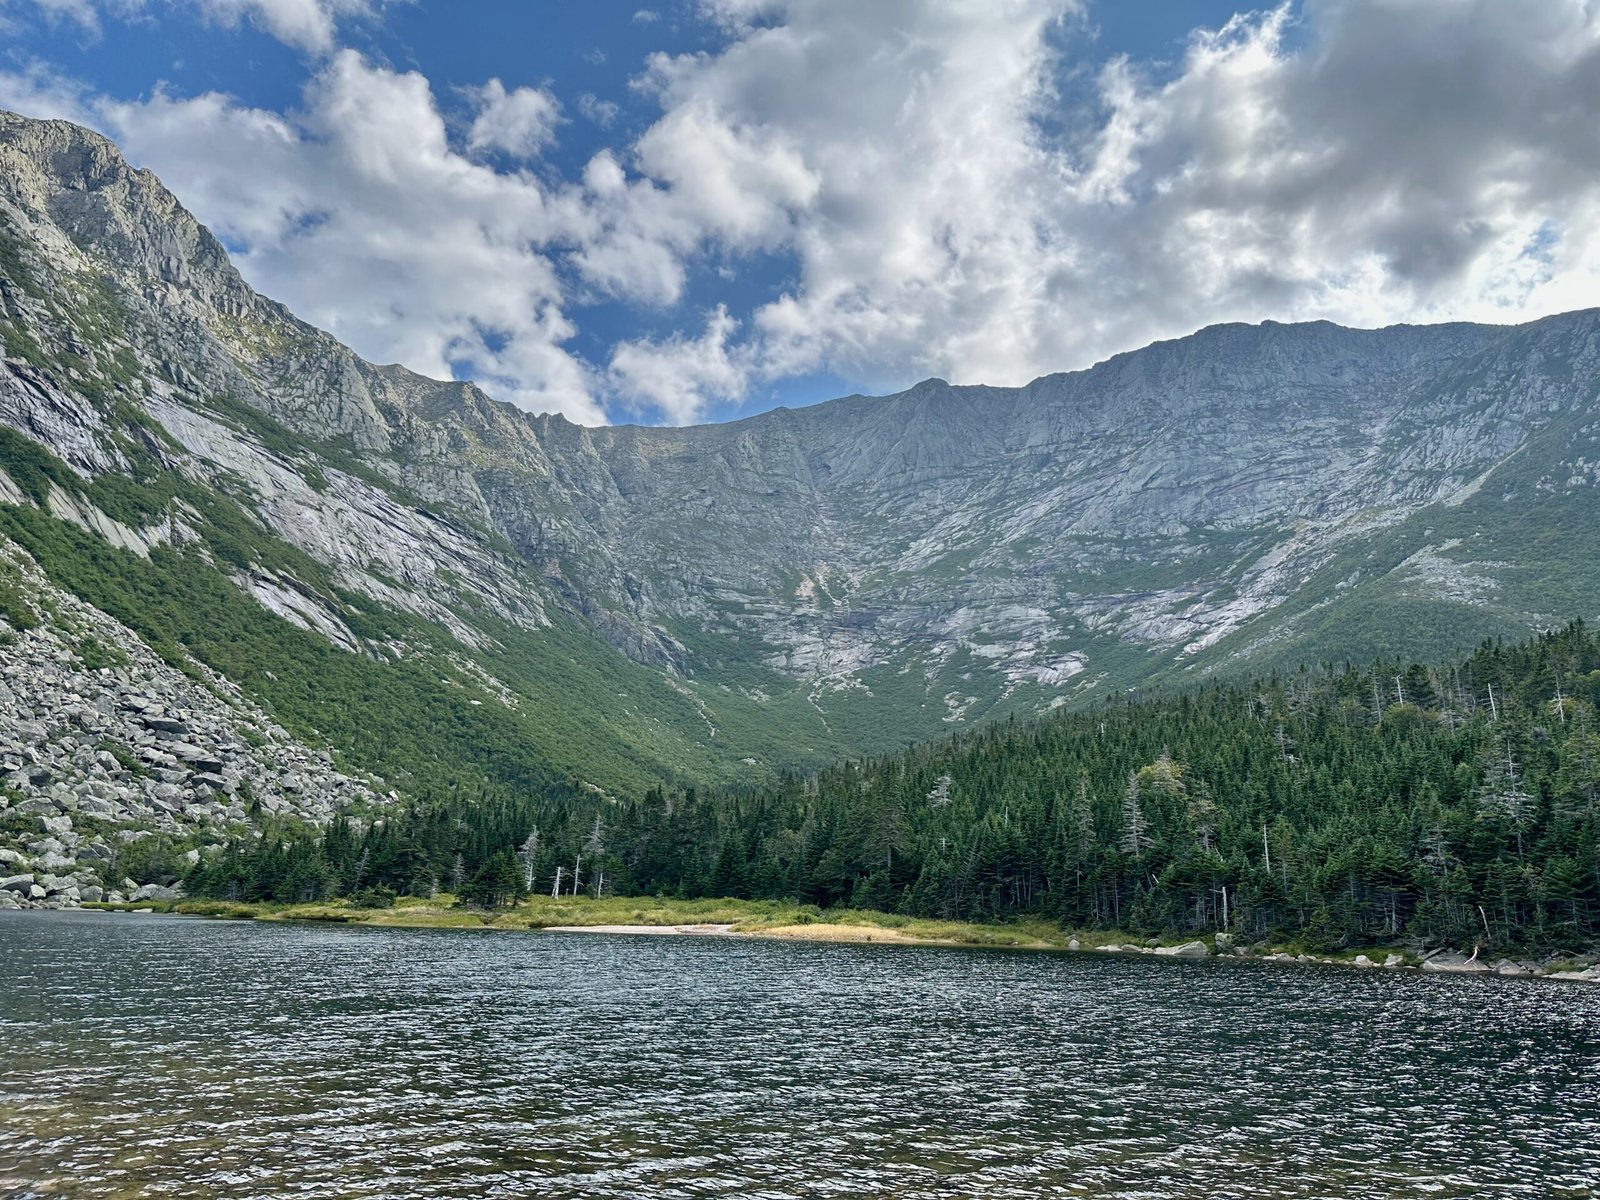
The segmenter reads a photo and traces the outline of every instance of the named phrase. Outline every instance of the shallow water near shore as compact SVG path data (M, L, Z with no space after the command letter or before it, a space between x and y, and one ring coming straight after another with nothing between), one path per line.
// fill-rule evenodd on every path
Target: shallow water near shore
M1600 1189L1600 992L1529 981L1287 969L1256 964L712 938L315 927L87 913L0 913L0 1196L460 1197L983 1196L1209 1197L1590 1196Z

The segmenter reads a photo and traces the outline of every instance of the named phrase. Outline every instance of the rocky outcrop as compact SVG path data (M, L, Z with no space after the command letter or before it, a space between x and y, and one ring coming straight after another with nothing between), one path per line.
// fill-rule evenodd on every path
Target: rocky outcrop
M171 881L137 877L150 856L129 851L145 838L163 838L170 851L164 874L198 861L201 850L272 817L323 825L339 812L369 810L382 799L367 783L335 769L329 752L302 745L223 679L194 662L184 672L159 659L126 626L50 584L22 548L0 537L0 584L6 588L12 618L0 617L0 874L0 906L71 906L85 900L167 898L149 889Z

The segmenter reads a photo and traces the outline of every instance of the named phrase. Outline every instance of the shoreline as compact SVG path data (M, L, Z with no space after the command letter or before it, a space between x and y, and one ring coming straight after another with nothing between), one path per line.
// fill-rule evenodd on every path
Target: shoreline
M1347 969L1546 979L1562 982L1600 983L1600 962L1593 950L1575 958L1487 958L1442 948L1420 954L1390 947L1353 949L1333 954L1313 954L1288 945L1238 946L1226 933L1185 940L1137 939L1122 931L1069 931L1043 920L996 925L909 918L863 910L825 910L783 902L723 900L667 900L649 897L561 898L535 897L499 911L459 908L448 895L430 899L406 897L390 908L359 908L342 901L285 905L192 899L136 904L84 904L86 910L151 913L222 919L344 924L371 928L462 929L624 936L674 936L744 938L821 943L1054 951L1340 967Z
M731 924L626 925L593 925L544 926L530 931L547 933L605 934L627 936L660 936L664 935L744 938L832 943L899 945L1004 949L1044 949L1070 952L1066 946L1032 945L977 945L952 939L911 935L891 928L837 923L742 928Z
M1375 950L1349 958L1290 953L1284 950L1251 951L1239 949L1219 951L1202 941L1153 946L1117 943L1084 946L1078 937L1069 937L1068 944L985 945L945 938L921 937L886 928L841 923L744 929L731 925L580 925L543 927L536 932L654 936L669 935L793 940L826 943L932 946L936 947L1045 950L1063 953L1107 953L1128 956L1226 960L1300 966L1325 966L1359 970L1400 971L1429 974L1459 974L1506 978L1534 978L1565 982L1600 982L1600 965L1576 971L1543 971L1535 964L1503 959L1494 962L1441 949L1412 962L1400 954Z

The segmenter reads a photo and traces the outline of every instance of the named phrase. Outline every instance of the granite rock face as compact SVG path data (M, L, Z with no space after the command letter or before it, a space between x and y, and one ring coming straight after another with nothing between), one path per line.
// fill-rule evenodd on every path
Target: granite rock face
M506 630L537 639L559 617L589 632L596 658L619 653L662 673L715 736L727 713L758 711L787 694L811 706L842 750L877 748L850 715L890 706L902 717L892 736L933 733L1011 708L1032 711L1219 669L1409 648L1415 656L1600 610L1600 589L1579 536L1535 554L1517 528L1556 505L1569 533L1600 515L1600 315L1586 311L1515 328L1463 324L1353 331L1328 324L1220 326L1018 388L957 387L932 379L893 397L858 397L701 428L582 427L494 402L475 387L369 363L245 285L220 245L149 173L131 169L107 140L68 124L0 116L0 337L0 422L36 441L87 479L136 470L141 455L198 486L227 490L276 536L326 567L340 587L435 623L467 650L493 649ZM241 595L355 653L375 653L326 593L264 562L235 572ZM141 525L118 519L60 488L42 501L54 515L138 554L198 536L181 502ZM0 502L41 503L0 473ZM139 448L127 444L128 411L152 431Z

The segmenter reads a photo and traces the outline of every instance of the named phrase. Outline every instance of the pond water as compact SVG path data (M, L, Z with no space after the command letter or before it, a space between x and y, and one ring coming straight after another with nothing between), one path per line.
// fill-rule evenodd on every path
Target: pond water
M1593 1196L1600 1193L1600 988L1539 982L1106 956L614 935L385 930L83 913L0 913L0 1196L345 1197L1342 1197Z

